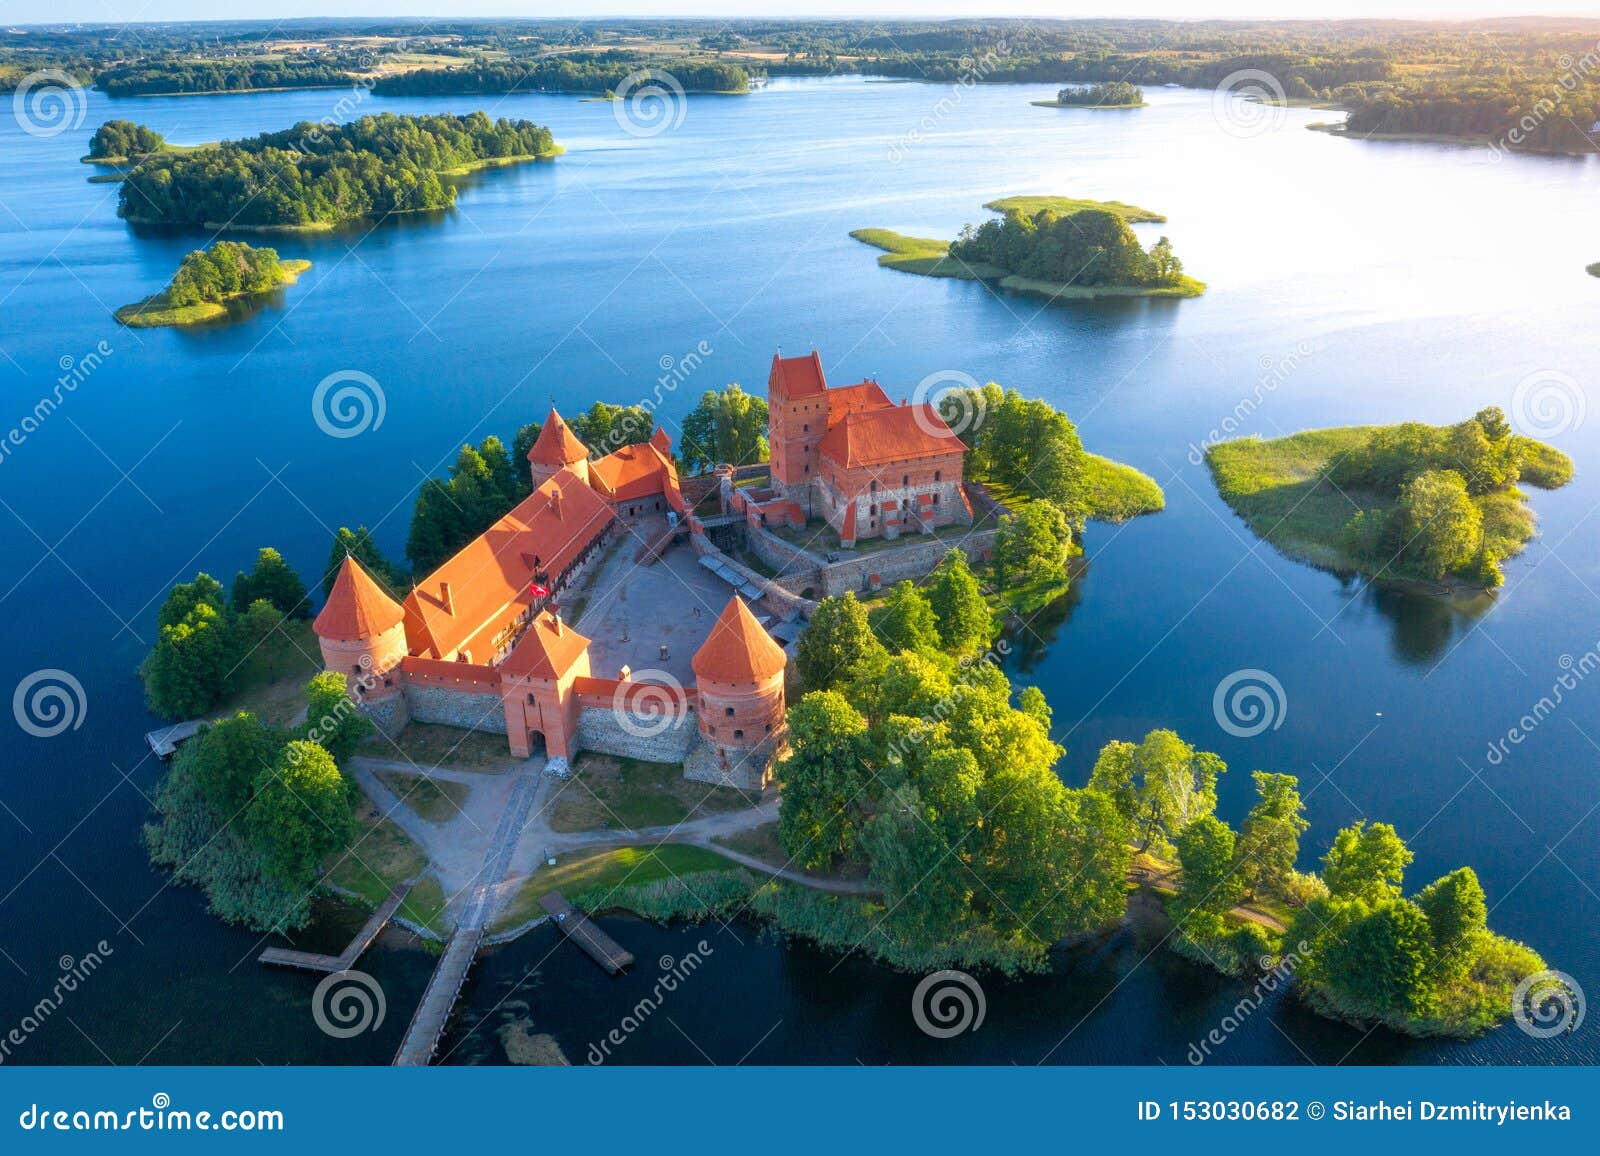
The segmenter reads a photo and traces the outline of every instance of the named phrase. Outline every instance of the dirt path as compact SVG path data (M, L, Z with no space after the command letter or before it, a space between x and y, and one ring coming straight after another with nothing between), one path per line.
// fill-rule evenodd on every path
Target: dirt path
M1169 866L1158 869L1136 863L1130 866L1128 874L1129 881L1147 888L1177 889L1179 874L1176 868ZM1286 925L1269 913L1241 904L1233 907L1229 914L1238 919L1256 924L1271 931L1281 934L1287 930Z

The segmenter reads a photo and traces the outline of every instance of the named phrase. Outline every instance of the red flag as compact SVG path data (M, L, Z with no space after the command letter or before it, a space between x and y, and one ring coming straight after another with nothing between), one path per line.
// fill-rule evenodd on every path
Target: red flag
M548 597L551 592L549 588L538 583L530 583L529 590L530 594L535 598Z

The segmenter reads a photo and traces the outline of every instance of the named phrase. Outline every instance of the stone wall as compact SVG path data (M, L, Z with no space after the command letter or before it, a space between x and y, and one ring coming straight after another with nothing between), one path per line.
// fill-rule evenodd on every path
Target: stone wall
M375 699L362 700L361 706L380 732L393 740L411 719L404 691L402 692Z
M682 762L698 732L691 712L669 722L663 719L641 719L633 729L654 733L657 727L664 727L657 733L635 734L625 727L616 710L592 707L580 710L575 748L605 754L664 763Z
M406 704L411 720L504 735L506 729L504 705L500 694L495 692L474 692L436 687L408 685L404 691Z
M747 525L745 532L745 544L754 554L778 573L779 577L790 577L815 576L816 571L828 563L821 556L791 544L765 528Z
M708 742L696 731L695 740L684 760L684 777L689 780L749 791L761 791L771 779L771 768L781 748L781 740L771 740L751 748L719 748Z
M894 547L877 550L832 564L821 571L823 596L835 596L850 590L861 592L867 590L870 575L878 574L884 586L906 579L917 580L927 575L939 562L953 545L958 545L975 562L993 551L995 530L981 530L966 535L958 541L935 539L904 539Z

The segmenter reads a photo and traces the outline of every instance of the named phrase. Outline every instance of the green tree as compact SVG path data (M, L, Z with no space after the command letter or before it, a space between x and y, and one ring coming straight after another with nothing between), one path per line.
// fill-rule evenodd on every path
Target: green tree
M220 582L205 572L199 572L193 582L176 584L169 593L158 613L158 626L165 627L175 625L184 620L199 603L206 603L221 615L226 610L226 604L223 588Z
M1350 1005L1369 1014L1387 1014L1415 1018L1429 1013L1436 997L1435 954L1427 917L1415 903L1393 897L1371 905L1359 901L1354 904L1353 918L1336 934L1323 934L1318 941L1318 972Z
M249 573L239 571L234 581L232 591L232 608L235 613L242 613L256 600L266 600L285 616L306 617L309 613L309 598L304 582L275 549L263 546L259 552L255 565Z
M852 669L858 662L883 649L871 629L866 611L850 590L843 594L822 599L797 644L796 664L802 685L809 690L829 689L846 679Z
M334 583L346 557L353 557L387 593L398 601L403 598L408 586L404 573L384 557L367 527L362 524L353 531L346 527L340 527L335 536L323 575L321 586L324 597L331 595Z
M595 457L602 457L630 444L639 444L649 440L655 428L654 418L640 405L614 406L601 402L597 402L570 423L572 431L588 448Z
M1153 847L1162 854L1177 834L1196 819L1213 813L1216 803L1216 782L1227 766L1215 753L1197 750L1172 731L1159 728L1148 733L1138 745L1116 740L1103 747L1092 772L1089 787L1104 794L1131 822L1142 851Z
M337 671L323 671L313 676L305 686L307 709L303 737L320 744L342 765L354 753L363 739L373 732L373 723L348 694L345 676Z
M354 835L355 824L347 788L331 754L319 744L295 739L284 746L274 764L260 771L254 784L254 800L247 814L247 831L251 845L258 849L267 873L286 887L308 888L318 879L320 865L329 855L346 847Z
M207 712L230 688L234 664L232 640L228 622L209 600L196 604L180 622L160 627L160 636L144 667L146 698L152 712L169 719L195 718Z
M1482 514L1470 497L1462 475L1453 470L1430 470L1418 475L1401 487L1398 506L1402 519L1406 558L1424 575L1437 580L1466 566L1478 555L1483 543Z
M227 824L238 818L250 802L254 782L262 770L273 766L286 740L282 734L264 724L253 714L241 712L204 728L193 740L181 747L178 757L183 763L183 772L192 776L213 816L219 824Z
M1058 581L1064 577L1067 552L1071 539L1066 519L1059 509L1046 502L1031 502L1017 512L1001 518L996 537L994 559L997 580L1003 588L1013 588L1033 582Z
M787 712L789 753L780 763L775 774L783 784L778 832L787 855L805 869L824 869L838 856L852 856L858 844L869 776L862 759L866 722L844 696L832 690L809 692Z
M907 580L895 585L889 595L876 627L876 633L885 648L892 653L937 648L940 640L933 611L927 599L913 583Z
M733 382L719 391L706 390L702 395L696 407L683 421L679 452L688 469L696 473L714 464L727 463L739 466L768 460L768 408L765 399L745 393L739 384Z
M1469 867L1463 867L1436 880L1416 896L1415 902L1427 918L1433 945L1439 959L1441 976L1457 977L1464 973L1477 951L1479 942L1487 929L1487 905L1485 893L1474 871Z
M928 601L936 620L939 639L944 651L959 656L973 656L985 650L993 639L994 624L980 587L968 564L967 556L961 549L952 547L934 571L927 588Z
M1357 899L1374 904L1399 896L1405 868L1414 857L1392 825L1362 820L1339 831L1324 859L1323 878L1334 898Z
M1178 832L1175 843L1182 870L1178 899L1178 909L1185 914L1198 913L1221 915L1231 910L1238 902L1243 890L1243 882L1237 870L1237 840L1233 831L1213 815L1203 814L1191 821Z
M1246 817L1238 838L1239 874L1252 897L1261 890L1279 895L1293 876L1299 848L1299 836L1310 826L1303 816L1304 806L1298 791L1298 780L1294 775L1256 771L1252 775L1259 798Z

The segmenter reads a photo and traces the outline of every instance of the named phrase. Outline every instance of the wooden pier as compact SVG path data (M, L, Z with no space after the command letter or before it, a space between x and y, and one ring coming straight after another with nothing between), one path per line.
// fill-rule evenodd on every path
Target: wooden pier
M430 1063L484 936L482 929L462 929L452 936L429 981L393 1061L396 1066L425 1066Z
M634 963L634 957L584 915L576 911L559 892L550 892L540 898L540 904L551 917L556 927L570 940L579 946L610 974L615 975Z
M348 971L387 925L411 889L412 884L408 882L395 887L341 953L335 956L274 947L267 948L258 958L259 963L327 973Z
M171 759L180 745L195 736L202 725L206 725L207 720L191 720L148 732L145 737L147 744L159 760L166 761Z

